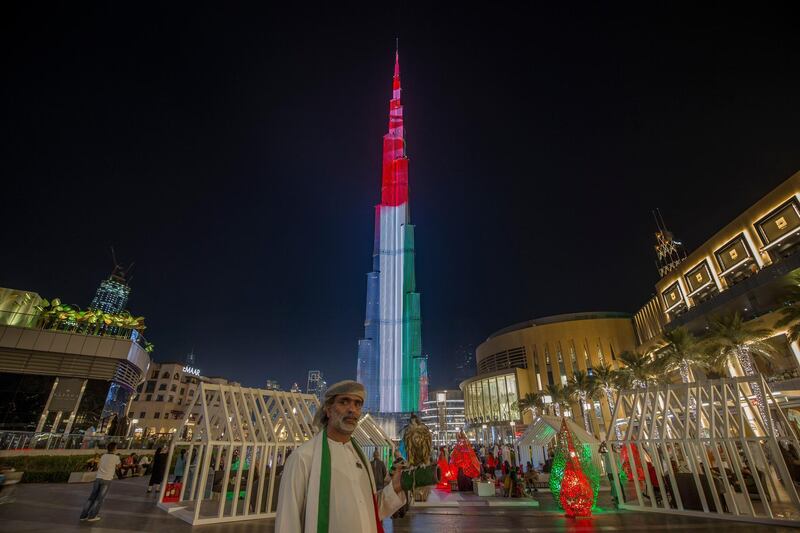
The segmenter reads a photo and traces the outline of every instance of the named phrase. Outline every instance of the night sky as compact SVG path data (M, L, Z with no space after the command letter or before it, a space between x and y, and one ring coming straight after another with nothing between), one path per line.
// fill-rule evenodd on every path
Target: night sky
M307 369L320 368L330 382L355 376L357 341L363 334L365 275L371 268L374 203L379 203L381 138L387 128L395 36L399 36L410 173L412 219L417 227L417 282L422 295L423 351L428 354L432 387L454 386L458 347L479 344L496 329L531 318L567 312L602 310L635 312L652 294L655 281L652 208L659 207L672 231L692 250L768 191L800 169L800 36L791 13L753 5L737 13L725 2L707 10L610 11L576 5L558 10L465 10L464 5L442 8L314 7L306 4L297 12L172 3L111 3L99 8L66 2L22 8L4 4L0 16L3 62L0 87L0 173L2 177L0 286L29 290L85 307L111 268L110 245L122 263L135 262L129 308L146 319L156 361L182 361L193 348L202 371L258 387L267 379L305 383Z

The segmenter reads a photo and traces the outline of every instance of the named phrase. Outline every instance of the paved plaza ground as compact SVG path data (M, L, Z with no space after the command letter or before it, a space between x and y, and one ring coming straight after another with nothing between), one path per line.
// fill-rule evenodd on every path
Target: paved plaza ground
M591 519L569 520L557 511L549 494L541 493L539 507L518 506L511 508L491 507L480 502L468 502L458 507L417 509L402 519L385 522L386 532L531 532L558 532L562 531L593 532L617 531L658 533L662 532L695 531L699 533L723 530L727 533L749 533L798 531L793 529L709 519L675 517L662 514L621 511L599 511ZM91 484L27 484L17 486L14 503L0 505L0 532L83 532L106 533L147 532L168 533L193 531L192 526L155 507L155 496L145 494L146 478L135 478L114 481L101 512L102 520L94 523L78 522L79 514L91 488ZM195 533L269 533L273 531L273 519L194 527ZM607 506L608 493L601 493L600 506Z

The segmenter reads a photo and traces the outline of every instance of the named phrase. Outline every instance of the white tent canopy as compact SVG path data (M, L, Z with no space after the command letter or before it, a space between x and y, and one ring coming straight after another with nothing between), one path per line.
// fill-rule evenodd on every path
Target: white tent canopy
M517 439L516 444L519 450L520 457L518 462L524 464L529 460L534 467L538 467L539 463L545 463L547 458L547 447L556 436L561 427L562 418L546 415L542 415L535 418L524 433ZM597 449L600 442L590 434L586 430L571 419L566 418L568 428L585 444L589 445L593 449L592 457L597 458Z

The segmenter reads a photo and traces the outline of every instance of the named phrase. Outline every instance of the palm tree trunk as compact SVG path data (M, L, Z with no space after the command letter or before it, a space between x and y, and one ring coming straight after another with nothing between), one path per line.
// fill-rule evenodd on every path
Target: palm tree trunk
M751 382L750 385L751 390L755 396L756 402L763 421L763 426L765 433L768 429L769 419L766 399L763 391L759 383ZM746 376L757 376L756 369L751 353L746 346L737 346L736 350L737 358Z
M614 414L614 403L613 394L610 388L606 388L605 391L609 409L610 417L610 422L614 427L617 440L622 441L622 435L621 431L613 418Z
M585 429L586 429L587 433L592 434L590 424L588 411L585 409L585 405L586 401L585 395L581 394L579 397L579 401Z
M691 380L691 373L688 362L686 360L682 360L679 365L679 369L681 377L683 383L689 383Z

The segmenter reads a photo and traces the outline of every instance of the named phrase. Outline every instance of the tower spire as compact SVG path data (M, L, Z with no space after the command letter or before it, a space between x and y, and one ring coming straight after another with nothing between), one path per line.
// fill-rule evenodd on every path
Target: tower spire
M400 73L399 60L399 37L396 37L396 48L394 73L394 78L399 80Z

